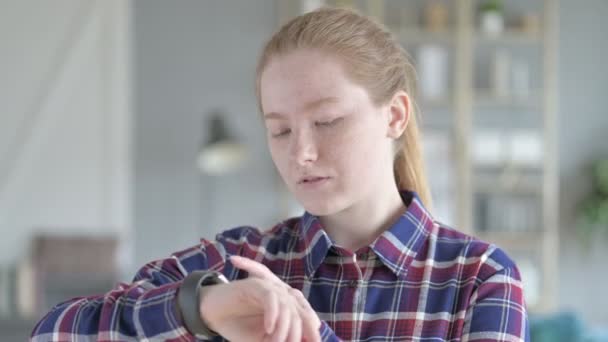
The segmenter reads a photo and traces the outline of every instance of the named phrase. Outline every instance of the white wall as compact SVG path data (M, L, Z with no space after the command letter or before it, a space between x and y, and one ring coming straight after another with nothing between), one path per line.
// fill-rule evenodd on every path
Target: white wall
M240 225L253 225L264 229L283 217L275 186L279 181L267 149L263 125L257 109L254 88L254 76L256 60L265 41L277 26L274 0L171 1L157 0L136 0L133 7L134 33L134 77L135 131L134 234L136 267L152 260L167 257L170 253L197 244L200 237L213 238L217 232ZM197 154L202 142L209 138L205 120L211 111L218 108L224 112L227 125L234 136L242 140L249 147L250 157L244 168L232 174L215 177L204 175L196 167Z
M130 145L131 137L129 99L129 9L127 0L59 0L50 2L27 0L5 0L0 3L0 115L0 244L0 264L13 262L26 253L27 242L35 231L50 231L54 233L118 234L122 237L129 237L131 220L130 199ZM129 250L126 244L122 250L125 263L130 263Z

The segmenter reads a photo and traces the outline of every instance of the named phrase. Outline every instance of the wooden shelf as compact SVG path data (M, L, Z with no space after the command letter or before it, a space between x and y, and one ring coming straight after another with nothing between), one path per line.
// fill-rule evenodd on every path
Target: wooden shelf
M510 186L498 183L492 184L485 182L481 184L477 183L475 185L474 193L483 194L501 194L524 195L542 195L542 186L538 184L517 184Z
M546 238L550 232L544 231L534 231L531 230L527 231L516 231L512 232L504 231L474 231L475 236L485 241L496 244L501 247L503 247L508 250L533 248L538 250L541 247L539 247Z
M423 109L449 109L453 107L453 102L450 97L447 97L443 98L436 98L430 99L420 98L418 102L419 102L420 107Z
M474 194L499 194L522 195L533 195L542 196L543 185L542 183L543 171L542 164L534 166L530 165L514 165L502 164L504 165L488 166L474 165L473 174L472 190Z
M489 35L482 32L475 32L473 42L477 44L486 44L509 45L526 45L537 46L542 43L541 37L539 32L526 32L510 29L498 35Z
M397 35L401 43L406 44L436 43L449 45L451 44L455 44L456 38L455 31L431 31L416 27L412 27L408 28L404 28L393 30Z
M509 174L516 175L520 177L535 176L542 176L543 168L542 161L537 164L521 164L505 162L496 164L472 164L472 167L471 171L479 176L488 175L488 174L492 175Z
M528 95L524 96L511 95L501 96L493 94L492 90L486 89L477 89L474 93L474 104L478 107L498 107L521 108L537 109L541 106L542 96L542 91L538 90L531 91Z

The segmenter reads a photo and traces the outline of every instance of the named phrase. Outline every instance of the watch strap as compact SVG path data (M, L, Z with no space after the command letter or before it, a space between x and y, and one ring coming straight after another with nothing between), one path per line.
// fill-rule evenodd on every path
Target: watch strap
M176 303L181 314L186 329L193 334L201 336L210 339L220 335L209 328L205 323L202 318L200 310L200 290L202 286L227 283L226 279L219 271L194 271L185 277L178 291Z

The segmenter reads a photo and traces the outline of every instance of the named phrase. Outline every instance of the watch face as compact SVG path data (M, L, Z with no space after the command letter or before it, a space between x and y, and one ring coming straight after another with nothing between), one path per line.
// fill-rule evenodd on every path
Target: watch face
M227 278L223 275L225 274L219 273L218 278L219 278L221 282L226 283L228 283L229 282Z
M212 272L205 276L201 283L201 285L211 285L215 284L228 283L227 279L222 273L218 272Z

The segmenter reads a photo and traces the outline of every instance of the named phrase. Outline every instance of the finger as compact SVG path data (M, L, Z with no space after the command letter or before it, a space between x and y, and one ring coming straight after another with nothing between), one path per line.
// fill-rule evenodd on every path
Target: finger
M266 304L264 315L264 322L265 330L266 334L271 335L275 329L279 312L279 301L278 297L276 293L272 293L268 296L268 300L264 303Z
M306 341L320 341L320 335L319 330L321 322L316 313L312 308L302 292L296 289L291 289L290 292L295 299L297 303L299 311L300 316L302 321L302 332L304 338L305 336Z
M298 305L300 307L305 310L309 309L314 312L310 306L309 302L308 301L305 297L303 293L299 290L295 288L290 288L288 292L294 299Z
M319 326L314 322L318 321L311 315L316 315L316 313L311 314L299 308L299 314L301 318L302 324L302 336L304 340L310 342L314 342L321 341L321 338L319 330Z
M298 304L293 299L292 317L291 326L289 330L288 335L286 340L290 342L301 342L302 336L302 317L300 317L300 312L297 306Z
M278 321L277 320L277 325L271 337L270 341L285 341L290 327L292 318L290 313L291 309L289 308L288 301L282 298L281 304L281 308Z
M234 266L240 269L247 271L250 275L255 276L261 278L282 282L281 280L264 265L248 258L232 255L230 259Z

